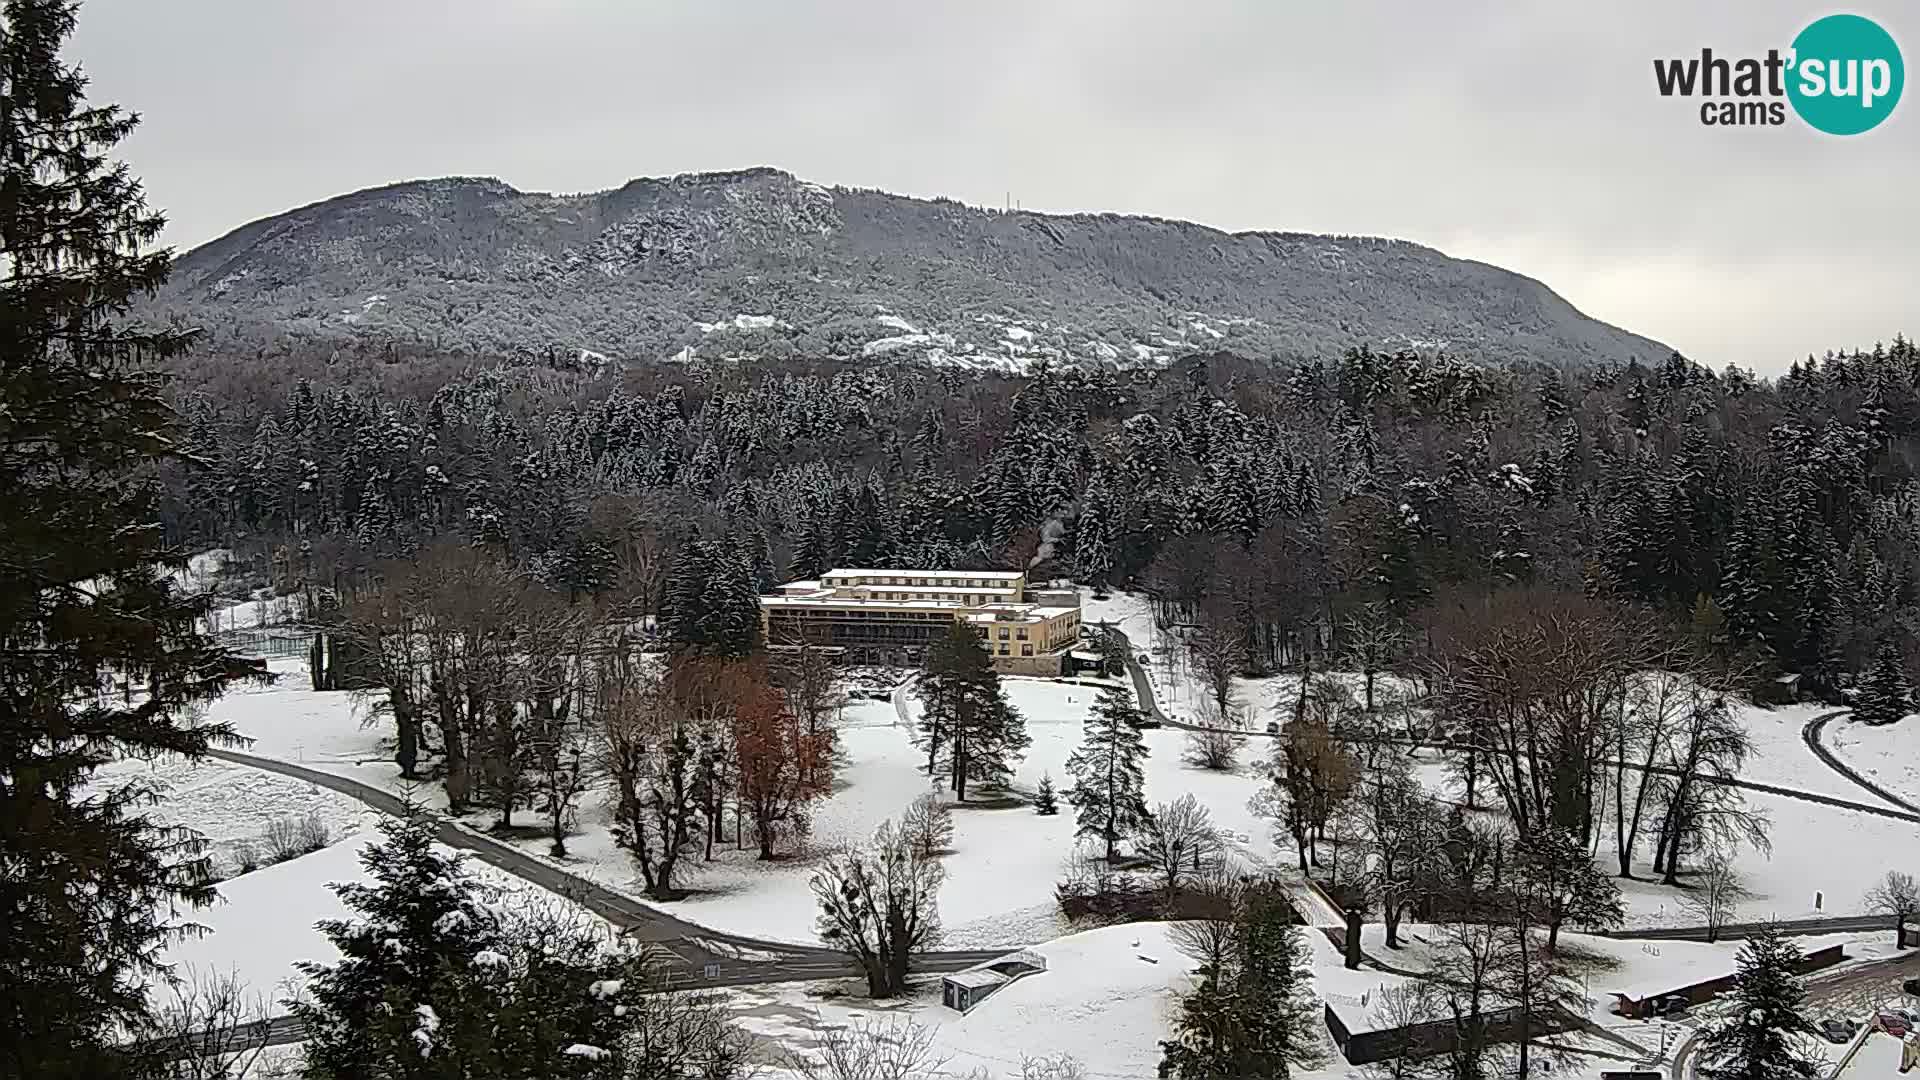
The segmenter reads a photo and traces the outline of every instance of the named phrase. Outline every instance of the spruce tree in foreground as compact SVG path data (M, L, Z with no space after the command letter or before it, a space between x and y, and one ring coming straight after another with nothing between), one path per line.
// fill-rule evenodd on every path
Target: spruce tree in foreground
M1173 1038L1164 1042L1159 1077L1181 1080L1216 1080L1288 1077L1290 1066L1311 1066L1319 1060L1320 1007L1312 992L1310 958L1282 889L1271 883L1249 888L1244 905L1236 914L1218 971L1209 971L1201 985L1184 999Z
M1911 689L1902 655L1897 642L1889 638L1879 644L1872 665L1863 677L1855 703L1854 718L1863 723L1882 725L1895 723L1913 710Z
M1099 838L1104 844L1105 858L1110 862L1116 857L1118 842L1144 825L1151 815L1144 800L1143 761L1149 753L1138 728L1139 714L1134 708L1130 691L1124 686L1103 687L1091 716L1086 721L1082 744L1069 758L1066 764L1075 784L1065 795L1077 811L1078 836Z
M58 55L76 20L72 0L8 0L0 10L0 673L0 1022L0 1076L128 1076L136 1067L108 1047L151 1023L146 988L176 909L213 900L203 842L187 830L162 828L140 812L157 794L138 782L105 792L86 788L95 769L122 754L202 756L208 745L235 741L225 726L182 726L183 707L213 698L250 668L197 631L208 602L181 594L167 569L185 560L164 542L151 476L160 463L178 457L175 420L152 364L186 349L185 335L145 332L120 324L133 300L154 292L168 276L169 253L147 250L164 226L129 170L108 157L137 121L114 106L88 106L82 76Z
M1819 1063L1803 1048L1809 1027L1800 1012L1804 993L1795 969L1802 956L1797 946L1780 936L1776 927L1769 925L1747 940L1739 955L1732 1004L1726 1015L1704 1024L1699 1061L1717 1066L1716 1075L1727 1080L1789 1080L1820 1075Z
M413 815L383 822L384 839L361 854L371 881L334 886L355 918L323 922L322 929L342 955L337 964L300 964L311 982L292 1010L307 1028L306 1075L317 1080L559 1077L598 1080L725 1080L745 1073L750 1039L730 1025L720 999L700 994L668 993L650 956L619 945L609 926L559 898L496 897L464 873L460 859L434 847L432 825Z

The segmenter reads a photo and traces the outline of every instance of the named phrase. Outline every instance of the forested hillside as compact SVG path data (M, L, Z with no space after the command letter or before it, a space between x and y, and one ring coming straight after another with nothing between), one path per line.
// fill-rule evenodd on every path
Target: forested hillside
M457 178L417 181L352 193L252 223L182 256L165 291L150 310L202 328L206 340L227 351L277 353L313 347L370 355L520 355L590 367L609 361L847 359L1020 371L1043 359L1092 367L1150 366L1210 348L1293 360L1337 355L1349 347L1451 349L1498 363L1539 361L1563 367L1664 357L1667 347L1583 315L1538 280L1399 240L1270 232L1229 233L1186 222L1116 215L1004 212L865 189L826 188L768 168L637 180L610 191L572 196L521 192L495 179Z
M352 592L378 563L449 539L491 545L575 594L621 588L657 609L684 545L703 538L703 575L726 579L738 593L836 565L1004 567L1143 588L1191 616L1232 625L1248 645L1248 668L1266 671L1300 653L1347 649L1359 624L1416 620L1451 601L1519 582L1614 594L1694 628L1719 646L1828 683L1864 665L1882 635L1909 645L1919 606L1913 461L1920 429L1920 352L1899 337L1891 345L1798 363L1778 382L1733 367L1719 375L1679 358L1569 373L1357 350L1327 361L1281 366L1217 352L1165 370L1090 373L1045 367L1028 377L908 368L806 364L632 369L598 375L496 363L296 364L284 379L254 363L198 362L175 388L202 469L170 473L174 528L207 543L243 538L288 589L319 583Z

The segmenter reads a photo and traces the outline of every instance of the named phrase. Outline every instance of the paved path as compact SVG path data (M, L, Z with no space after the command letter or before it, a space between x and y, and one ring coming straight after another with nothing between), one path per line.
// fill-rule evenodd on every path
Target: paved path
M855 974L858 970L844 954L830 948L767 940L710 929L682 919L539 858L451 819L434 814L436 839L450 847L466 851L492 866L582 904L618 927L628 936L662 950L671 957L675 983L719 985L805 980ZM278 760L214 748L208 754L221 760L298 778L340 792L386 814L400 816L407 810L402 800L385 790L342 776ZM929 952L916 958L917 971L954 971L1006 954L1010 949ZM738 950L754 958L741 960Z
M577 902L619 927L625 935L654 947L668 958L667 983L677 988L738 986L858 976L858 967L842 953L828 948L765 940L713 930L686 921L540 859L444 816L431 814L438 842L470 853L490 865ZM403 801L389 792L352 779L295 764L222 749L208 749L209 757L301 779L346 795L380 812L399 817L407 811ZM956 971L1006 955L1011 949L935 951L916 956L913 969L922 972ZM295 1017L280 1016L259 1022L267 1027L267 1046L304 1042L304 1031Z
M1837 710L1813 718L1803 729L1802 736L1807 746L1821 761L1857 785L1893 805L1901 807L1916 815L1920 815L1920 806L1868 779L1846 764L1823 743L1821 736L1827 724L1833 720L1848 714L1851 710Z

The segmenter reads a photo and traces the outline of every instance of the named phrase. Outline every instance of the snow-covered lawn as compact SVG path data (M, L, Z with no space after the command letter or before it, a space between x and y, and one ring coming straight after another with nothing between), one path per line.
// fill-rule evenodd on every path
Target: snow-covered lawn
M817 942L809 876L823 855L859 842L929 787L922 757L891 702L857 701L846 706L840 731L844 762L836 793L816 807L806 853L761 863L753 850L718 843L712 863L697 855L684 863L689 897L663 905L686 919L720 930L801 943ZM1054 817L1039 817L1028 805L984 805L960 807L941 905L948 946L1031 945L1070 929L1057 916L1053 890L1074 847L1071 807ZM1791 918L1858 913L1862 894L1896 854L1911 849L1912 827L1897 821L1767 794L1748 794L1773 823L1772 853L1742 848L1737 861L1754 895L1740 909L1745 918ZM251 752L306 764L398 790L397 770L383 744L387 723L362 726L373 705L367 696L308 690L303 660L274 660L284 679L274 688L249 688L217 702L210 712L256 740ZM1235 774L1212 774L1181 762L1186 736L1174 728L1144 732L1151 753L1146 770L1149 802L1169 801L1191 791L1254 862L1292 863L1291 851L1274 845L1269 824L1247 808L1263 782L1255 769L1269 743L1251 737ZM1065 768L1098 689L1088 685L1018 678L1005 680L1010 696L1026 717L1032 745L1014 775L1013 794L1024 799L1047 773L1062 790L1071 783ZM1747 709L1757 751L1743 776L1823 793L1867 799L1812 756L1799 736L1811 708ZM581 804L578 835L569 840L570 869L638 897L641 891L632 862L612 843L603 798L591 793ZM1693 924L1700 920L1680 906L1678 890L1652 883L1644 866L1622 884L1630 926ZM1248 700L1262 702L1291 688L1291 678L1248 684ZM1444 767L1424 760L1417 768L1430 785L1445 788ZM1597 856L1603 868L1613 870L1609 823ZM437 785L416 793L430 806L440 803ZM1891 762L1899 747L1888 745L1867 751ZM527 851L544 855L544 841L527 840ZM908 698L908 714L917 718L918 702ZM1122 617L1143 618L1143 606Z
M1904 1075L1901 1071L1903 1059L1902 1040L1884 1032L1874 1032L1868 1037L1848 1064L1838 1075L1838 1080L1896 1080Z
M753 851L717 844L713 863L696 857L687 862L690 897L661 905L711 928L781 940L815 943L815 904L808 881L814 863L827 853L861 841L929 788L922 755L890 702L858 701L847 705L840 731L844 762L837 792L815 808L813 832L804 856L760 862ZM1057 918L1053 890L1074 847L1071 808L1044 818L1024 804L959 807L954 850L945 859L949 876L940 903L949 946L958 947L1032 943L1054 937L1067 928ZM383 740L384 726L362 727L371 707L366 696L308 690L302 660L290 659L271 664L284 677L274 687L245 689L212 705L211 719L228 720L254 741L250 753L293 761L398 791L401 786ZM1173 729L1148 730L1147 797L1155 803L1193 792L1254 859L1276 855L1266 827L1246 806L1262 781L1250 768L1255 748L1244 751L1239 773L1215 775L1181 763L1185 735ZM1012 791L1023 798L1049 773L1058 787L1067 787L1066 759L1080 742L1082 724L1098 691L1096 686L1009 678L1008 694L1024 714L1033 744L1016 772ZM639 896L639 883L631 861L611 841L606 807L592 794L580 806L580 835L569 840L572 870ZM435 806L440 793L430 786L417 794ZM544 852L544 842L528 840L529 851Z
M217 872L234 874L233 855L237 845L248 842L263 859L270 854L263 838L270 824L277 819L316 817L334 841L352 837L377 817L355 800L304 781L209 759L197 763L169 755L150 762L130 759L114 762L95 772L90 788L100 792L133 782L146 782L160 788L160 802L145 812L162 824L188 826L208 839Z
M220 901L210 908L182 914L186 920L208 928L210 932L175 943L164 954L165 961L176 966L176 974L190 983L210 977L236 976L253 992L279 1002L301 980L293 966L304 959L330 964L339 954L314 926L319 920L346 917L347 911L327 884L331 882L357 880L363 875L357 857L365 838L341 841L315 852L219 884Z
M180 912L179 920L207 928L208 932L173 943L163 952L162 961L175 966L177 976L188 982L236 975L252 993L268 998L274 1014L285 1012L277 1004L305 980L293 966L303 960L332 964L340 954L315 926L321 920L347 917L349 913L329 885L338 882L369 880L358 860L360 852L378 837L370 830L309 854L219 883L219 901L207 909ZM471 858L464 863L470 878L503 898L526 894L530 902L548 896L539 888ZM450 849L439 847L441 855L454 854Z
M1076 1060L1093 1080L1134 1080L1155 1075L1162 1053L1160 1042L1169 1037L1182 995L1193 987L1192 965L1170 941L1167 924L1150 922L1087 930L1035 947L1047 960L1047 970L1007 985L963 1016L941 1006L932 981L923 995L907 1002L878 1008L864 1001L822 1000L816 987L793 985L733 990L737 1023L760 1036L801 1052L817 1042L821 1031L866 1021L884 1024L909 1021L933 1031L933 1056L944 1061L937 1076L955 1078L983 1075L994 1080L1018 1080L1023 1060L1067 1056ZM1308 933L1317 975L1349 988L1382 982L1380 972L1346 973L1324 938ZM1291 1071L1300 1080L1345 1080L1363 1073L1346 1065L1328 1039L1323 1046L1325 1061L1319 1068Z
M1894 724L1879 726L1859 723L1849 718L1838 719L1826 727L1825 734L1830 749L1851 767L1888 790L1920 805L1920 716L1910 716ZM1856 798L1872 798L1855 785Z

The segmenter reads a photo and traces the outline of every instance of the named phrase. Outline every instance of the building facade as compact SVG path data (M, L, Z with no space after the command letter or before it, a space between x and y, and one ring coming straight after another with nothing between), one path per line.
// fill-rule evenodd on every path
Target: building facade
M833 569L817 580L791 582L760 598L767 641L775 648L805 643L839 649L859 662L918 663L931 643L957 621L970 625L980 634L997 670L1007 674L1056 676L1062 673L1081 629L1078 593L1030 589L1023 572Z

